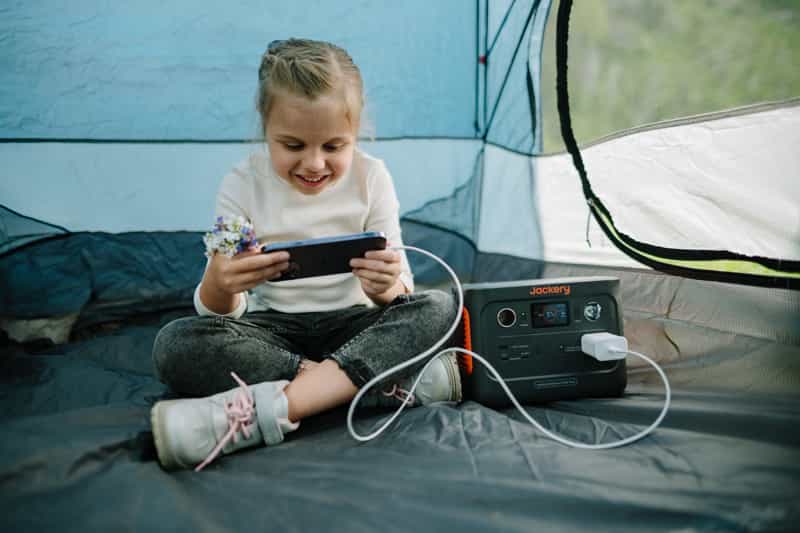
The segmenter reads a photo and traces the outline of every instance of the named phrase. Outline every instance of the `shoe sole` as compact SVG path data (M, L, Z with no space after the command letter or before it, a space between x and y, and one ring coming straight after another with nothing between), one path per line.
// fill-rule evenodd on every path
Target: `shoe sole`
M173 470L177 469L181 466L173 455L168 452L167 434L163 412L170 404L178 402L176 400L164 400L156 403L151 410L151 426L158 459L162 467L167 470Z
M462 387L460 373L457 361L457 356L454 354L449 354L443 362L448 375L449 381L452 385L451 392L450 401L460 402L462 399Z

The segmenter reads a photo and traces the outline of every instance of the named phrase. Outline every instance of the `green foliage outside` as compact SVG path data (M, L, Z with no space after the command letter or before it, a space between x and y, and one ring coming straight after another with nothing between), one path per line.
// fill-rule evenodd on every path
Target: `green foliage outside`
M800 0L575 0L570 21L569 58L569 90L573 126L578 141L584 143L614 132L653 122L800 96L800 70L797 59L800 54ZM555 86L556 80L554 42L558 1L554 0L546 34L542 62L542 93L545 153L563 150L558 118Z

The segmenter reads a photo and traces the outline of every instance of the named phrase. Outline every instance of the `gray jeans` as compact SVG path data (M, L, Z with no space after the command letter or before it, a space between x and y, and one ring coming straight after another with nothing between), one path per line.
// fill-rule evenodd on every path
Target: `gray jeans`
M291 380L296 376L301 358L319 361L328 358L335 360L355 385L360 387L379 373L428 349L446 333L454 318L457 306L452 295L435 289L413 294L399 296L386 307L357 306L328 312L284 313L272 310L248 313L239 319L220 317L187 317L171 322L161 329L154 342L153 353L154 364L159 379L180 395L206 396L227 390L237 386L230 375L231 370L248 383L286 379Z

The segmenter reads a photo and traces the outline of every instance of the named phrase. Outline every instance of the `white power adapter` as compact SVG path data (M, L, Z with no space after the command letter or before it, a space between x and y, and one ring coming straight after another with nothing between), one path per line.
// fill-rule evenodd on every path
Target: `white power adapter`
M616 335L606 332L586 334L581 337L581 348L583 352L599 361L607 361L623 359L626 357L628 350L628 343L625 337Z

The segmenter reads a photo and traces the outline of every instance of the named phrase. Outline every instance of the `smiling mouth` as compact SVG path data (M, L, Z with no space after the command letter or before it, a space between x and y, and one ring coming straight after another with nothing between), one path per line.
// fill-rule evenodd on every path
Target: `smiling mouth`
M304 183L312 186L317 185L323 182L330 175L314 176L315 177L310 176L306 176L298 174L294 175Z

